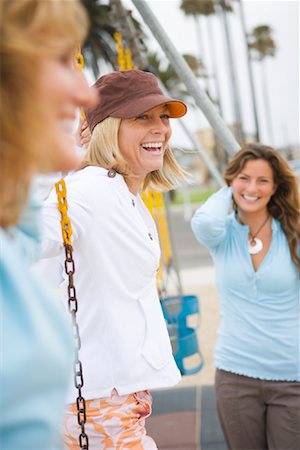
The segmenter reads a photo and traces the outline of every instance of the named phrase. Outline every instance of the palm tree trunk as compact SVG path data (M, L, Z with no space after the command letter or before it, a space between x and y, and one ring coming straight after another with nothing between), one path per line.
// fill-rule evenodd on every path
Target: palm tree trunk
M213 32L211 25L212 25L209 17L208 16L207 25L207 29L209 46L209 50L211 55L212 67L214 75L214 81L216 97L216 102L218 106L219 110L221 116L224 117L224 114L221 102L221 94L219 78L216 60L215 44Z
M198 48L198 56L203 65L204 71L203 79L204 81L205 90L208 96L211 98L209 86L209 79L207 69L208 69L207 60L207 55L206 55L204 42L203 35L203 29L201 26L201 19L199 15L194 15L195 25L197 38Z
M243 5L241 0L238 0L239 5L240 13L241 24L245 40L246 48L247 62L249 78L250 86L251 97L253 113L255 126L255 138L256 142L260 142L260 133L258 117L256 94L254 83L254 79L253 70L250 51L248 44L248 38L245 20L244 10Z
M198 45L198 52L199 58L203 63L205 70L204 77L204 81L205 91L211 101L219 107L218 103L215 99L210 88L210 82L211 78L209 72L208 57L205 46L204 35L204 30L203 26L204 20L201 25L201 19L205 18L207 22L208 16L201 17L199 13L194 15L195 22ZM223 151L220 149L216 140L216 135L214 129L213 131L214 144L213 151L214 156L217 163L217 167L221 170L223 163L224 158L220 157ZM201 157L203 149L196 148Z
M268 87L266 76L266 67L265 62L263 59L261 62L260 60L261 66L261 72L262 90L265 109L265 113L267 129L269 141L269 145L274 145L274 139L272 122L270 105Z
M214 130L219 140L224 146L229 155L233 155L240 147L239 143L235 139L223 120L210 100L200 87L198 82L190 68L182 56L178 52L173 44L165 32L163 28L159 23L146 2L142 0L131 0L147 24L155 38L167 56L178 76L186 86L189 91L194 97L196 103L204 114Z
M232 44L231 37L229 30L228 20L226 11L222 4L217 3L216 7L220 18L223 24L225 39L227 58L228 68L230 79L232 97L236 128L236 136L240 143L244 142L244 138L242 121L240 103L240 98L238 90L238 85L236 75L234 59L232 48L233 48Z

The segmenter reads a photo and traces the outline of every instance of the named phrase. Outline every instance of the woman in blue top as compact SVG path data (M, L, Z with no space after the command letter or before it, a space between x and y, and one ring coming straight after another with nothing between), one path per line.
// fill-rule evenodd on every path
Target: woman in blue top
M29 264L38 257L41 238L39 205L28 193L33 175L38 171L70 170L78 163L73 151L72 124L79 106L92 106L96 97L75 67L75 49L84 37L87 25L86 15L78 0L54 0L40 1L0 0L1 63L0 68L0 118L1 122L0 145L1 174L0 181L0 301L0 449L5 450L58 450L61 446L60 432L66 393L72 362L72 341L64 315L57 300L29 270Z
M299 244L300 240L299 213L300 205L297 179L286 161L272 148L257 144L246 144L230 161L225 172L225 180L227 185L209 198L207 202L197 210L192 220L192 228L197 239L209 248L215 263L218 291L221 302L221 321L215 354L216 374L216 392L218 412L228 447L237 450L262 449L295 450L300 448L300 330L299 307L299 277L300 267Z

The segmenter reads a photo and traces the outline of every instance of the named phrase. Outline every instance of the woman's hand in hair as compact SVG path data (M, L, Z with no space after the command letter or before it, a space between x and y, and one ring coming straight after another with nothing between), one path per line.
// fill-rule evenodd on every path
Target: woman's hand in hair
M80 121L76 135L76 144L81 147L86 148L87 148L91 139L91 133L86 120L85 119L81 117Z

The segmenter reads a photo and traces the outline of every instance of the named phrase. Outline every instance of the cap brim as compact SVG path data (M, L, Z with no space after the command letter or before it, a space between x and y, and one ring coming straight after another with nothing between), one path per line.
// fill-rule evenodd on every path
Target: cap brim
M139 100L134 100L131 102L127 102L124 106L120 107L111 113L110 114L111 117L122 118L132 118L144 113L148 111L153 108L163 105L167 105L169 110L170 118L179 118L185 115L187 111L187 106L182 102L171 98L165 97L161 95L152 95Z

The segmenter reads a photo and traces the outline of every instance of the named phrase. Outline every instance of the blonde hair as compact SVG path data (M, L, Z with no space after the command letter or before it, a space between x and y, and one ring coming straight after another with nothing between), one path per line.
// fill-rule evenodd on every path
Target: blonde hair
M87 152L85 156L83 164L100 166L109 170L113 169L124 176L132 175L128 166L119 149L118 136L119 128L122 120L118 118L109 117L98 124L97 124L93 131ZM186 179L186 174L176 161L172 152L168 145L165 151L162 169L153 171L146 176L142 188L144 190L148 187L151 189L159 191L172 189L177 186L179 182Z
M274 181L277 187L267 206L270 214L279 221L288 241L292 258L300 273L300 257L297 252L297 248L300 244L300 201L297 177L285 159L273 148L263 145L255 143L244 145L233 157L229 162L225 172L224 178L228 186L241 171L248 160L261 159L267 161L272 169Z
M0 141L0 160L1 166L0 189L0 224L3 228L18 222L21 210L27 198L30 182L33 174L39 170L44 170L47 166L47 157L51 159L50 137L47 128L47 123L42 123L38 113L41 106L39 102L36 85L38 80L40 63L43 58L52 57L58 57L65 48L74 48L74 58L76 46L80 45L86 33L87 27L87 17L84 9L78 0L49 0L45 1L33 0L0 0L0 12L1 20L0 27L1 39L0 56L1 60L0 75L0 96L1 100L0 111L1 128Z

